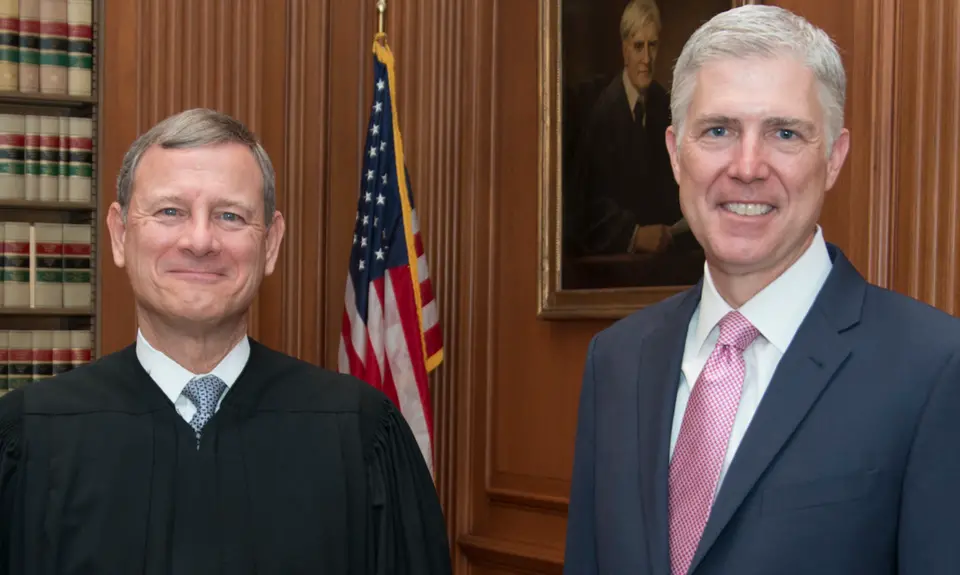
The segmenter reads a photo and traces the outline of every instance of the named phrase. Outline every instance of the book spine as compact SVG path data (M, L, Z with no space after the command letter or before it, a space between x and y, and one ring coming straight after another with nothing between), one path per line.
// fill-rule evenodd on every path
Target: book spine
M67 94L68 43L67 0L40 0L40 92L47 94Z
M57 202L59 195L59 173L60 169L59 160L60 139L59 132L59 118L55 116L40 116L39 158L39 200L47 202Z
M29 255L31 226L27 223L21 222L4 222L3 259L3 307L28 307L30 303L30 259Z
M10 330L9 334L8 371L8 389L18 389L29 383L33 377L33 355L32 332L27 330Z
M18 114L0 114L0 199L25 199L25 116Z
M62 116L58 118L59 143L58 144L58 160L59 164L58 177L58 201L63 202L69 201L69 147L70 143L69 132L69 117Z
M92 0L68 0L68 51L69 55L68 72L68 94L82 96L92 96L93 42L93 7Z
M31 114L25 117L25 161L24 165L25 171L25 198L29 200L38 200L40 196L40 135L41 123L40 116Z
M52 331L44 330L32 330L32 372L33 380L36 381L48 378L53 375L53 365L52 358L53 350Z
M35 307L50 308L58 308L63 306L63 224L36 223L34 227L35 231L35 255L34 266L35 270L34 303Z
M53 334L52 367L52 375L54 376L72 369L71 354L70 332L65 330L55 330Z
M19 85L19 0L0 0L0 91L8 91L17 92Z
M71 364L74 369L85 364L90 363L92 356L92 343L91 332L84 330L72 330L70 333L71 357Z
M91 118L80 118L70 117L69 123L70 138L68 164L68 196L70 202L90 202L92 197L93 149L93 122Z
M72 308L79 307L86 308L92 306L91 262L91 226L87 224L63 224L63 306Z
M32 93L39 93L40 33L40 0L20 0L19 37L19 92Z

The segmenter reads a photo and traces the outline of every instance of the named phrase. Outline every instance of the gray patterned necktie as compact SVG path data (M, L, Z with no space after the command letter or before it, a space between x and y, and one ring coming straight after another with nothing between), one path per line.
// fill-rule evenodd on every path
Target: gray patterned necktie
M225 383L215 375L208 375L201 377L196 377L189 382L182 393L186 397L196 406L197 411L190 423L196 432L197 448L199 448L201 433L202 429L215 413L217 404L226 387Z

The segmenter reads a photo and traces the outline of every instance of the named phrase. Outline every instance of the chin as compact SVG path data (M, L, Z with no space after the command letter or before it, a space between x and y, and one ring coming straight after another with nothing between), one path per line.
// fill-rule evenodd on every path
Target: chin
M755 239L741 238L718 238L720 240L713 242L707 253L712 264L730 273L735 273L739 271L746 272L762 266L764 262L768 260L771 254L767 244L763 242L759 242Z

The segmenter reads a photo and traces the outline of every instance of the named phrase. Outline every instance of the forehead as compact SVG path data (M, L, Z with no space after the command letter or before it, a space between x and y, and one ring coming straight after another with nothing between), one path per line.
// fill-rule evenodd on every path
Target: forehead
M781 116L802 118L812 121L820 121L821 106L818 95L816 79L811 69L795 58L787 56L766 58L736 58L712 60L704 64L697 72L697 80L691 104L691 113L694 117L708 115L721 115L738 118Z
M253 153L245 145L234 143L179 149L165 149L156 145L149 148L142 156L134 176L135 197L140 194L149 195L155 192L167 194L176 192L215 193L241 197L261 192L262 176Z
M628 40L631 42L646 41L655 39L659 36L653 19L648 17L641 25L632 27Z

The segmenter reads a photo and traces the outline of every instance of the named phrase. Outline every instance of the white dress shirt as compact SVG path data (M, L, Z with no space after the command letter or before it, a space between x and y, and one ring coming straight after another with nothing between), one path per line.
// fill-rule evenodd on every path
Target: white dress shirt
M182 394L185 387L195 377L212 374L220 378L228 386L217 405L217 410L249 360L250 348L248 339L245 335L240 341L211 372L204 374L194 374L180 365L160 351L154 348L138 329L136 352L138 359L145 370L174 405L177 411L188 424L194 416L197 409L189 399Z
M779 277L743 305L738 311L761 333L744 352L746 370L740 401L717 486L718 491L732 460L782 357L812 305L832 268L832 264L819 225L814 240L801 257ZM683 417L692 389L714 348L719 336L718 322L733 309L717 292L706 264L701 300L690 321L682 360L680 384L676 400L670 447L671 459L680 431Z

